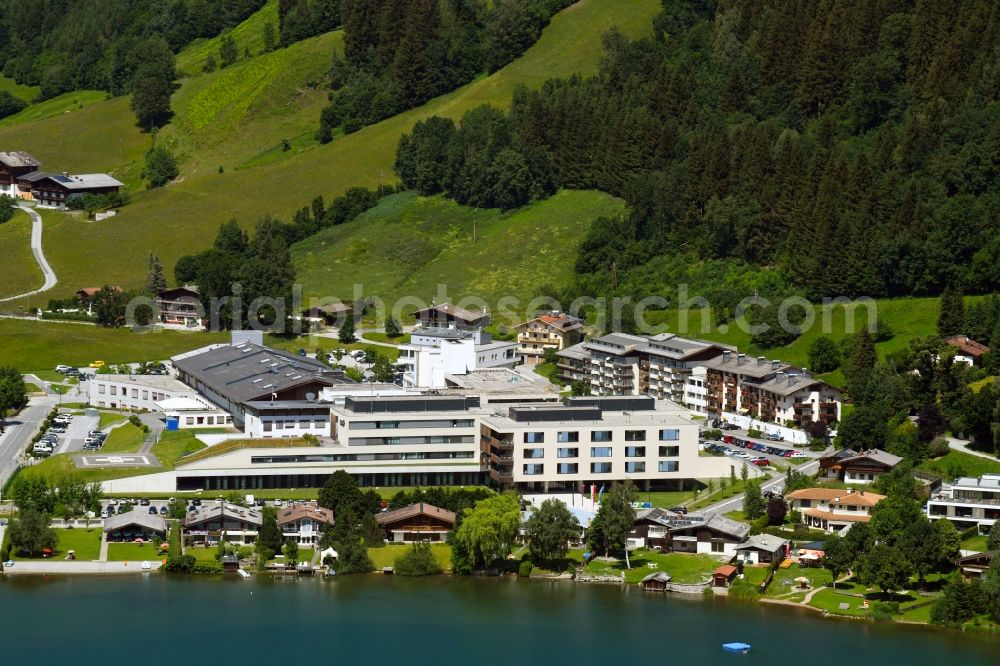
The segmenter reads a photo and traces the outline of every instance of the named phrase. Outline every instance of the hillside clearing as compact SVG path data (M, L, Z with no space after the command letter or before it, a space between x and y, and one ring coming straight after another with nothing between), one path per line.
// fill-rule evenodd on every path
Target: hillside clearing
M36 86L29 86L20 84L10 78L0 75L0 91L4 91L8 92L15 97L29 103L39 94L40 88Z
M203 68L209 55L213 57L218 67L220 59L219 50L223 37L232 36L241 58L247 49L255 56L263 51L263 28L266 23L272 23L277 31L278 23L277 0L269 0L264 6L238 25L216 37L199 40L187 46L177 55L175 66L181 76L195 77L203 74Z
M592 191L564 191L546 200L509 212L467 208L441 197L420 197L410 192L391 196L351 223L330 228L293 247L293 258L305 296L353 298L353 285L359 284L366 295L378 296L388 303L407 296L429 299L439 291L438 285L446 285L448 298L480 297L492 304L501 296L510 295L529 300L544 283L562 286L569 282L576 253L594 218L619 215L625 210L622 202L606 194Z

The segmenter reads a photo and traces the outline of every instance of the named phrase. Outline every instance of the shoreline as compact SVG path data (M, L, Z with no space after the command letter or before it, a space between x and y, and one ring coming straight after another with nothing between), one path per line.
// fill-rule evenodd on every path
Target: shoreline
M781 599L760 597L754 600L731 599L726 595L673 591L655 592L649 591L649 595L666 599L673 596L688 600L700 599L714 601L719 599L742 605L803 610L820 619L844 620L868 624L889 625L895 624L961 633L982 635L992 638L1000 638L1000 629L978 629L964 626L958 627L901 619L893 619L887 622L878 622L867 616L843 615L798 602ZM99 561L42 561L38 562L16 561L16 566L0 571L0 581L5 577L26 578L33 576L44 578L55 576L80 577L118 577L157 573L162 567L162 562L158 561L149 561L150 569L142 570L142 561L103 562ZM514 574L494 576L458 576L448 572L419 578L441 578L453 580L489 578L504 580L553 583L570 583L606 587L610 586L597 582L579 581L567 574L520 577ZM287 572L267 571L254 573L249 579L258 578L265 580L275 576L292 575L301 580L335 580L339 577L320 574L313 576L297 576L294 571ZM362 580L370 575L383 578L396 577L379 571L374 571L368 574L351 574L344 577ZM183 577L188 580L192 577L216 580L229 577L222 573L212 574L190 574ZM621 584L622 589L628 591L633 588L637 591L647 593L640 586Z

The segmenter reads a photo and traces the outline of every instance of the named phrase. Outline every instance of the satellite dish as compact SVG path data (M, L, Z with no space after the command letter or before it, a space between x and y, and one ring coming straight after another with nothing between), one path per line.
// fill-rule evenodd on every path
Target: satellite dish
M316 394L312 392L307 392L305 396L306 400L310 402L314 401L316 398Z

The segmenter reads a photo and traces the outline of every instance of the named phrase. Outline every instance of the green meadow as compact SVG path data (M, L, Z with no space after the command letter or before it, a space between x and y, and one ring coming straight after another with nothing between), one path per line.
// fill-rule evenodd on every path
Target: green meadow
M469 296L482 297L492 304L502 296L509 295L528 300L545 284L564 286L571 279L575 257L592 221L598 217L620 215L625 209L622 201L597 191L563 191L546 200L509 212L464 207L442 197L421 197L409 192L390 196L354 221L325 230L293 247L293 258L305 296L353 298L353 284L362 283L365 294L381 298L388 304L407 295L427 301L438 292L438 285L447 285L448 297L454 300Z

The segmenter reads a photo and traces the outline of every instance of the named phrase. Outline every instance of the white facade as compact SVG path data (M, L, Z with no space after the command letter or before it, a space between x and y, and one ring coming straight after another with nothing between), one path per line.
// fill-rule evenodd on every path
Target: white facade
M319 437L330 437L330 405L300 401L271 402L265 401L252 401L245 403L244 422L244 431L247 437L264 439L279 438L296 438L308 435Z
M98 374L89 382L88 393L88 403L93 406L107 408L129 410L159 411L158 402L176 398L196 398L198 393L178 380L160 375L126 375Z
M946 518L954 522L959 529L977 526L980 533L987 533L1000 517L1000 474L985 474L978 478L964 477L959 479L947 490L930 498L926 506L927 517L932 520Z
M505 452L509 451L510 479L504 479L499 473L496 480L548 492L550 488L575 488L581 485L609 486L614 481L633 480L641 489L685 479L729 477L731 467L739 467L741 463L725 458L699 456L698 425L672 411L635 409L597 410L584 407L540 406L512 407L508 413L491 414L482 417L484 450L490 445L494 457L506 463ZM750 466L750 476L758 476L762 472Z
M451 329L418 329L411 334L410 343L399 346L399 357L396 363L403 368L403 385L407 387L426 388L445 388L447 375L459 375L485 368L513 368L517 363L516 342L494 342L485 334L479 331Z

